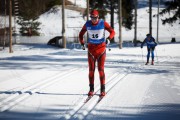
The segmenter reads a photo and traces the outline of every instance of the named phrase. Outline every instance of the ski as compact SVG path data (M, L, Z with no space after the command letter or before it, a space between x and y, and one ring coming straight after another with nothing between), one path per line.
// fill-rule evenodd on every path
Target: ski
M99 96L99 98L97 102L98 103L105 97L103 96Z
M153 66L155 64L145 64L145 66L151 66L149 65Z
M85 103L86 103L94 96L88 96L84 102Z

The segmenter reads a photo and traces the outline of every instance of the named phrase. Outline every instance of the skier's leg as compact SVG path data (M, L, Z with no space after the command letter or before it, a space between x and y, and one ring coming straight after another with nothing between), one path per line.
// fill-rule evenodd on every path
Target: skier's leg
M105 96L105 79L104 66L106 55L106 51L104 51L98 58L98 69L100 78L101 88L101 95L104 96Z
M88 94L89 95L93 95L94 89L94 79L95 65L95 59L93 55L89 52L88 53L88 57L89 71L89 82L90 90Z
M150 64L154 65L154 46L151 50L152 63Z
M147 54L147 61L145 65L147 65L149 62L150 52L150 48L147 48L148 53Z

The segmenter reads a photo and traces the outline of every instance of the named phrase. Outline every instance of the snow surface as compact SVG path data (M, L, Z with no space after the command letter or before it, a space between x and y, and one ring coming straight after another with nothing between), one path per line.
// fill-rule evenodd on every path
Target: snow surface
M32 120L36 119L49 120L55 119L88 120L110 120L115 119L138 120L150 120L154 119L159 120L179 120L180 118L180 67L180 54L176 51L180 51L180 44L162 44L158 45L155 54L155 65L144 65L146 58L146 46L142 49L139 47L126 47L122 49L115 48L111 48L111 52L107 50L107 56L105 65L106 81L106 90L107 94L101 102L97 104L100 86L100 84L97 68L95 74L95 91L96 93L92 99L85 104L84 102L87 97L88 89L89 91L88 80L88 73L87 50L69 49L60 49L45 45L46 44L28 44L26 45L14 45L14 53L10 54L8 52L8 48L0 52L0 112L0 119L5 120Z
M73 3L74 5L79 7L86 8L87 4L86 0L67 0Z

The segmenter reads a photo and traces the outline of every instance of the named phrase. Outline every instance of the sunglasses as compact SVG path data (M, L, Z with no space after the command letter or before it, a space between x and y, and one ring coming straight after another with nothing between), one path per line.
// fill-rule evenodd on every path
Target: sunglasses
M90 16L90 18L94 20L98 19L98 17L94 17Z

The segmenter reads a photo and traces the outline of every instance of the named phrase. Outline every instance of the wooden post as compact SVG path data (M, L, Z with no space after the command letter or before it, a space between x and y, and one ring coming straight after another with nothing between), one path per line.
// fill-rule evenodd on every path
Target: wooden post
M12 0L9 0L9 53L10 53L14 52L12 50Z
M87 0L87 20L89 20L89 0Z
M158 0L158 5L157 18L157 37L156 40L158 44L159 42L159 10L160 0Z
M66 43L65 30L65 0L63 0L62 9L62 32L63 44L63 48L66 48Z
M122 0L119 0L119 48L122 49Z
M5 23L4 21L4 32L3 45L3 50L5 48L6 40L7 35L6 37L7 33L6 28L6 9L7 5L6 4L6 0L5 1L5 8L4 13L5 11L4 17L5 15L4 19Z
M149 0L149 34L153 35L152 34L152 0Z
M89 0L87 0L87 14L86 12L87 16L87 22L89 19ZM88 34L87 32L86 39L86 43L88 40Z
M111 0L111 26L114 30L114 0ZM114 38L110 41L113 43L115 42Z
M137 46L137 0L135 0L135 4L134 2L135 6L135 22L134 20L135 24L134 37L134 46Z

